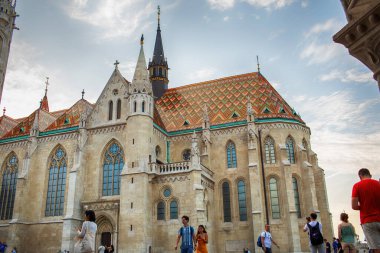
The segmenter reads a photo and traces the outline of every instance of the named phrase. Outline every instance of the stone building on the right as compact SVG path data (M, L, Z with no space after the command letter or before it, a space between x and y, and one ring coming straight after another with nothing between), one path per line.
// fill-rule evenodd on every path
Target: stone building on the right
M374 78L377 82L380 90L380 0L341 0L347 18L348 24L345 26L337 33L333 36L333 40L337 43L343 44L348 50L350 54L359 60L369 68L374 74Z

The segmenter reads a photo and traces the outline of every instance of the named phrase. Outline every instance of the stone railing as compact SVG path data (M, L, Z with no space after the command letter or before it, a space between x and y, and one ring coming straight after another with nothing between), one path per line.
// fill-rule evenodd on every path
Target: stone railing
M210 170L210 169L205 166L201 164L201 166L202 170L208 174L212 177L213 177L214 173L214 172Z
M191 167L190 164L191 166L190 162L179 162L175 163L168 163L164 164L150 163L150 172L156 173L159 174L167 174L185 172L190 171Z

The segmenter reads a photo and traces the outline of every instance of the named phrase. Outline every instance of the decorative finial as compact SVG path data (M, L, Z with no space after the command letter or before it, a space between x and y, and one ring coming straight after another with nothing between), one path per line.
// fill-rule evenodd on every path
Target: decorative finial
M160 27L160 8L159 4L157 8L158 20L158 30Z
M6 107L4 107L3 110L3 116L5 116L6 111Z
M45 95L46 97L47 93L49 82L49 77L46 77L46 80L45 85L46 83L45 90Z
M257 68L259 75L260 73L260 67L259 58L257 54Z
M84 88L81 93L82 95L82 99L84 99L84 95L85 93Z
M114 64L115 65L115 69L118 69L118 66L120 63L117 59Z
M140 41L140 42L141 47L144 43L144 35L142 34Z

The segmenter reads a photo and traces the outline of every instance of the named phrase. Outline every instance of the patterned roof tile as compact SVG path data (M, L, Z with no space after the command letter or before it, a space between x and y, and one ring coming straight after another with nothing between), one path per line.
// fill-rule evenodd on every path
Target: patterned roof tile
M246 111L247 97L250 97L250 101L256 118L275 118L292 119L304 124L302 120L298 115L294 115L291 108L273 87L261 74L255 72L240 75L232 76L214 80L168 89L162 97L156 101L156 112L154 118L157 124L159 115L160 126L168 131L175 131L200 127L202 123L203 113L203 105L207 105L211 125L227 123L246 119ZM189 125L184 125L185 120L189 122ZM285 112L280 112L282 107ZM269 112L264 111L269 110Z

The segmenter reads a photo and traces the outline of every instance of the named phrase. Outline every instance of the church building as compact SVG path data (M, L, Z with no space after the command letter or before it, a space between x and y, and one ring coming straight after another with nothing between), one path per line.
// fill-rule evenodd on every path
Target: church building
M174 247L183 214L190 217L190 225L197 229L198 225L204 225L209 235L209 253L241 253L246 246L252 252L262 252L255 244L266 223L271 225L271 233L280 247L272 249L274 253L309 252L308 236L303 231L306 216L315 210L322 225L325 238L332 238L333 234L323 169L319 167L317 157L310 142L310 129L295 110L288 104L259 71L220 78L169 89L169 59L165 59L159 18L153 57L147 64L144 52L144 37L140 42L140 50L133 77L124 77L120 72L117 64L98 99L93 103L82 98L69 108L50 112L47 89L38 109L26 117L16 119L3 113L0 119L0 240L24 253L73 251L77 227L82 225L84 210L95 210L97 226L96 246L113 244L117 253L175 253Z

